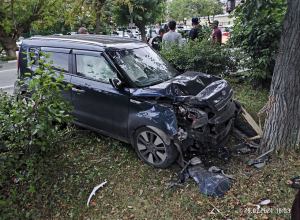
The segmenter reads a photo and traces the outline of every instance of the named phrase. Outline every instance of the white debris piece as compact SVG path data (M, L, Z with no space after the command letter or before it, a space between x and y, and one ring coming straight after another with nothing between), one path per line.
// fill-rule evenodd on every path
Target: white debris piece
M268 199L263 201L259 204L264 205L268 205L271 201L272 200Z
M104 182L94 188L90 195L88 199L87 206L89 205L90 200L93 195L95 195L95 192L100 188L104 186L107 182L107 181Z

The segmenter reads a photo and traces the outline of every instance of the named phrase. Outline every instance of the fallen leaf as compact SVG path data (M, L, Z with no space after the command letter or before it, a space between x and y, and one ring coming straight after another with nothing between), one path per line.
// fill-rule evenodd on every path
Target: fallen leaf
M94 206L96 206L96 202L94 201L93 201L90 203Z
M264 214L262 217L262 219L265 219L266 220L270 218Z
M196 202L201 206L204 204L200 201Z

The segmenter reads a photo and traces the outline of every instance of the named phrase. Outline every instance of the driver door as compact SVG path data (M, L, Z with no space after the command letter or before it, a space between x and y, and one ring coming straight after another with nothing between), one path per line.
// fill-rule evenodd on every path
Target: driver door
M75 50L73 52L74 74L71 80L72 88L72 103L74 107L73 113L76 120L77 124L103 131L103 132L119 136L127 139L128 108L129 100L129 90L124 88L121 92L113 88L109 81L110 78L117 77L116 71L102 55L100 52L90 52Z

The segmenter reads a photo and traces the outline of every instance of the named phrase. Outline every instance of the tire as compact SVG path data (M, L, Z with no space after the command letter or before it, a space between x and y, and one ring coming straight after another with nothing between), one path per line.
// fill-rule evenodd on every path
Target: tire
M234 127L236 127L239 131L243 133L248 137L253 137L258 135L256 131L252 128L252 126L248 124L249 123L243 121L238 118L236 119L235 119L234 123ZM260 139L257 139L253 140L254 142L258 144L260 143Z
M143 127L136 130L134 137L134 147L137 153L141 160L142 160L147 164L156 168L166 168L172 164L177 159L178 153L175 145L171 142L168 146L159 135L151 129L146 127Z
M243 133L249 137L253 137L258 135L256 131L247 123L243 121L238 118L234 120L234 126Z

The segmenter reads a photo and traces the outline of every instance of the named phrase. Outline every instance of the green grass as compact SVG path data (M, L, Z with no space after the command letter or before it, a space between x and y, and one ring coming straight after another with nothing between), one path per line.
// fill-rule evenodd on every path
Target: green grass
M42 157L37 157L33 167L28 176L15 185L12 181L0 189L0 215L2 219L119 219L267 219L289 219L290 213L279 213L279 208L283 212L291 207L296 191L285 184L286 179L299 175L300 160L297 154L276 155L262 170L257 170L244 164L246 160L255 157L255 151L248 155L234 155L228 164L222 165L220 160L212 158L207 159L224 168L226 174L233 174L237 179L229 192L221 199L200 194L198 187L192 179L188 180L186 187L174 187L170 189L166 189L167 184L177 180L176 174L181 168L175 163L169 169L155 169L144 164L138 157L132 147L107 137L99 136L93 133L88 133L83 139L73 140L62 145L60 149ZM239 98L249 112L255 113L264 105L267 99L267 94L258 90L251 90L250 85L234 84L235 96ZM249 213L256 211L249 203L256 204L265 199L270 199L271 203L267 205L262 213ZM98 190L92 198L89 206L85 205L93 188L104 181L108 181L106 185ZM222 213L215 211L213 205ZM250 176L246 175L247 172L253 174ZM268 211L273 213L263 213Z
M268 101L269 95L269 89L265 88L259 88L261 87L254 88L254 86L248 81L244 82L246 83L231 83L232 86L234 91L234 98L239 100L243 106L246 111L252 116L254 120L258 123L258 117L257 115L259 112L265 105ZM262 124L264 121L265 113L263 113L261 118L262 120Z

